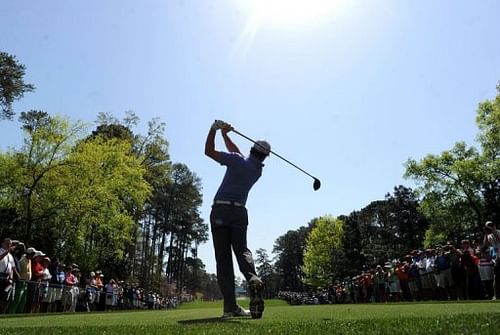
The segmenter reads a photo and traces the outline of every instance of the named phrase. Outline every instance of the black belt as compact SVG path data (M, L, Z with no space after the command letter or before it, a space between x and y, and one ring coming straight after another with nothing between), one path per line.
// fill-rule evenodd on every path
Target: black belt
M226 205L238 207L243 207L244 209L244 204L243 204L239 202L227 200L215 200L214 203L214 205Z

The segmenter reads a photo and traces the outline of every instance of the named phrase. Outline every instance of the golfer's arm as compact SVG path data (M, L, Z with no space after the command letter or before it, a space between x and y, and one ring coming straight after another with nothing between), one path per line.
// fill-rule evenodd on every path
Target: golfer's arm
M229 152L240 153L241 153L239 149L229 137L226 132L222 132L222 134L226 147L227 148Z
M207 136L205 144L205 155L209 157L218 162L220 162L220 158L221 156L220 152L216 151L215 148L215 139L216 131L212 129L211 128Z

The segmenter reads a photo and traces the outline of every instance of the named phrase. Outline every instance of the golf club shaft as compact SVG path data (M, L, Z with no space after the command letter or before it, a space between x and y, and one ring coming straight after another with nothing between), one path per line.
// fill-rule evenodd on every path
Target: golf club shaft
M270 150L270 153L274 154L277 157L283 160L289 164L296 168L307 175L316 180L317 178L313 176L295 164L291 162L285 158L278 154ZM232 129L232 133L233 132L250 141L251 142L255 143L257 142L247 136L238 131L234 129Z

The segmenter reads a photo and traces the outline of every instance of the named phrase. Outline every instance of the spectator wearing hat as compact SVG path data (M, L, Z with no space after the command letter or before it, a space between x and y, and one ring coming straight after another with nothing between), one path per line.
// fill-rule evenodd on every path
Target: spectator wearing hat
M15 263L14 258L11 253L12 241L10 238L3 238L0 249L0 314L4 314L6 311L9 304L13 301L15 288L14 279Z
M94 307L94 303L96 302L97 288L96 273L92 271L93 272L90 272L89 276L86 282L86 290L88 297L88 309L93 311Z
M41 299L41 293L43 294L43 288L41 292L41 281L42 281L44 268L42 262L43 257L46 256L42 251L36 250L33 257L31 264L32 264L32 275L31 282L33 283L28 285L28 301L26 306L27 308L27 313L35 313L39 312L40 305ZM30 291L30 285L32 289Z
M49 303L50 305L54 300L54 289L50 290L50 281L52 277L49 268L51 264L51 259L47 256L43 256L41 263L43 267L42 276L40 283L40 301L41 299L40 308L40 313L44 313L48 312Z
M77 283L78 285L78 280L75 274L76 272L70 264L66 268L65 278L64 285L65 285L63 293L63 303L64 309L63 307L64 312L74 312L76 309L76 305L78 294L78 290Z
M106 293L104 289L104 275L101 270L97 270L96 273L96 286L98 290L97 301L96 300L97 309L100 311L104 311L106 307Z

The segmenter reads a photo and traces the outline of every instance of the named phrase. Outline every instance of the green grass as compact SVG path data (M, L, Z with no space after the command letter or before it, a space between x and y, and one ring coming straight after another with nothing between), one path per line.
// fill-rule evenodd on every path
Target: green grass
M32 316L5 316L0 318L0 334L18 335L31 334L97 335L128 334L228 334L232 335L245 334L421 334L498 334L500 322L500 303L492 302L474 302L376 304L305 306L289 306L281 301L266 301L266 308L263 319L257 320L238 318L222 321L218 318L222 311L220 302L197 302L185 304L176 310L160 311L127 311L100 313L52 314ZM243 300L242 305L248 307L248 302Z

